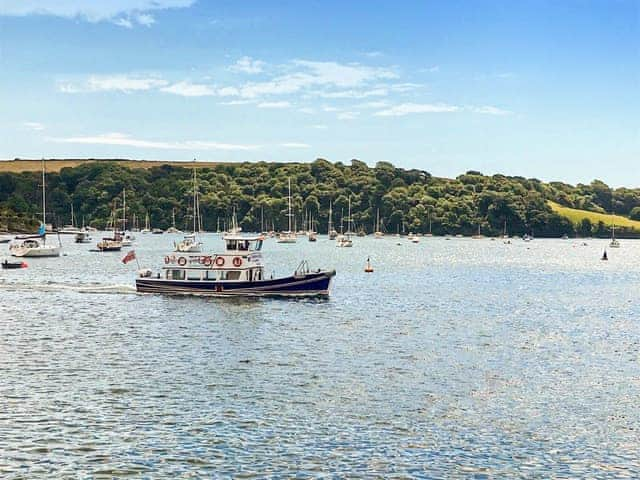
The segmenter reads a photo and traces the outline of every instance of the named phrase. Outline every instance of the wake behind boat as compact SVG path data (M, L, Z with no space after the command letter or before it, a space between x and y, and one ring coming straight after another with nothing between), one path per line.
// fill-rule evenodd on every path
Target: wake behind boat
M306 261L302 262L292 275L279 278L266 278L261 253L264 237L260 236L247 237L239 235L229 235L224 238L226 248L224 253L211 255L197 255L173 253L164 257L164 266L155 274L150 270L141 270L136 281L136 291L143 293L158 293L178 295L238 296L328 297L331 281L335 274L335 270L310 270Z

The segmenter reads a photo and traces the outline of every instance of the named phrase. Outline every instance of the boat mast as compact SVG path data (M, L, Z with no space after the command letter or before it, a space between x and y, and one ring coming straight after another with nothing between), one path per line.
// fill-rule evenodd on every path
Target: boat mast
M123 189L123 211L122 226L122 230L125 231L126 231L126 189Z
M292 224L291 220L292 216L291 209L291 180L289 176L288 183L288 228L289 232L292 232Z
M43 207L42 214L42 221L45 228L46 230L46 200L45 173L45 160L43 157L42 162L42 209Z
M330 235L332 230L333 230L332 213L332 202L330 198L329 214L328 229L328 235Z

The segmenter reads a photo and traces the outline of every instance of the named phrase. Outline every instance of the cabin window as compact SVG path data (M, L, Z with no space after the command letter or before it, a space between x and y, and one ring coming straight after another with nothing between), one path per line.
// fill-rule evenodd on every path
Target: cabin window
M203 279L209 281L215 281L217 277L217 271L207 270L204 275Z
M177 269L167 270L167 279L172 280L184 280L185 276L185 271L183 270Z
M239 280L241 272L239 271L228 271L227 274L226 279L229 280Z
M245 241L241 241L238 245L238 250L245 251L247 251L249 248L249 242Z
M188 270L187 273L187 279L190 280L200 280L201 278L201 272L198 270Z
M254 278L255 281L259 281L262 280L262 271L259 269L257 269L255 273Z
M257 240L255 246L255 250L257 251L261 250L261 249L263 242L262 240Z
M236 250L237 248L237 242L234 240L228 240L227 243L227 249L230 250Z

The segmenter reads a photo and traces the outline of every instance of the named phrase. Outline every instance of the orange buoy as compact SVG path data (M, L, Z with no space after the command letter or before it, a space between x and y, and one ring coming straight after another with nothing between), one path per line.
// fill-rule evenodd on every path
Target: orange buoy
M367 263L364 270L367 273L372 273L374 270L372 266L371 265L369 257L367 260Z

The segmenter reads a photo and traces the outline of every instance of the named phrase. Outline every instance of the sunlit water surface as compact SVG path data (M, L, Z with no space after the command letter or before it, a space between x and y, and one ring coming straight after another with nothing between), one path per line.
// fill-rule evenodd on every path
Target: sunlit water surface
M536 240L531 242L425 238L415 245L404 239L355 238L354 248L340 249L322 236L315 245L301 237L295 246L267 241L264 251L269 273L288 274L305 258L313 267L334 268L338 271L330 300L222 299L137 295L133 289L136 263L121 264L122 253L91 253L92 245L75 245L67 236L62 258L28 260L28 269L0 272L0 478L126 477L161 478L235 477L475 477L638 478L640 469L640 241L623 241L620 250L610 250L608 263L599 260L606 241ZM157 267L176 236L138 234L136 249L141 266ZM208 250L219 252L223 244L216 235L203 237ZM362 272L369 256L376 272Z

